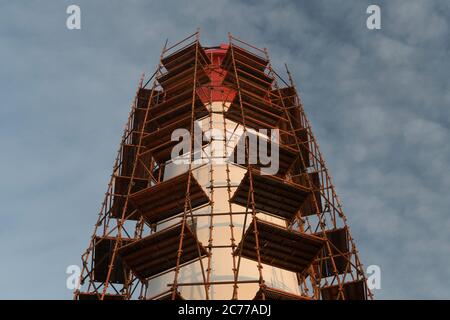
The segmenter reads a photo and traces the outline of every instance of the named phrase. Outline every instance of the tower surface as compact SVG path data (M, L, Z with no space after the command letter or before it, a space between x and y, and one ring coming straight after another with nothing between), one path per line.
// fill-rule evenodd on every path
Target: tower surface
M343 300L372 298L347 220L289 72L287 80L282 79L272 68L267 52L230 35L228 43L213 47L202 47L197 32L177 43L163 48L158 69L146 83L141 78L124 132L109 184L88 249L82 256L83 268L80 281L81 285L74 295L78 300L167 299L236 299Z

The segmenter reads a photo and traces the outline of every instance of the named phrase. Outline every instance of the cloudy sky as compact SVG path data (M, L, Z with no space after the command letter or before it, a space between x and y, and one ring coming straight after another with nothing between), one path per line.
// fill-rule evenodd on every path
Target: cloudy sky
M67 265L80 264L80 255L86 248L109 177L120 138L140 74L153 72L166 37L173 42L201 27L203 45L216 45L227 41L227 31L260 47L267 47L275 67L287 62L292 71L320 146L331 172L365 265L378 264L382 271L382 289L375 291L376 298L450 298L450 169L450 53L450 4L449 0L337 1L188 1L129 1L125 6L123 1L4 1L0 2L0 171L0 198L1 202L0 245L2 256L0 266L0 298L72 298L65 285ZM366 7L372 3L381 5L382 29L374 31L366 28ZM66 28L66 7L75 3L81 7L82 29L71 31Z

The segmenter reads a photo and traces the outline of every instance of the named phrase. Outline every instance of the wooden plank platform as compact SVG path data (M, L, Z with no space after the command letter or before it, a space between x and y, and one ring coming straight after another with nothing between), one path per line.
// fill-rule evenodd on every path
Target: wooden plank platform
M350 256L350 252L348 235L348 231L346 227L341 228L330 230L325 231L328 242L329 241L333 257L334 262L338 273L341 274L345 273L351 270L350 265L348 260ZM324 249L322 253L315 262L314 265L317 274L319 274L321 278L325 278L334 275L334 271L331 259L328 255L327 250ZM317 233L316 235L319 237L323 237L323 233Z
M158 81L165 91L167 96L172 96L184 91L189 88L193 88L194 82L194 75L196 78L196 85L201 86L210 83L210 79L205 69L201 66L197 66L197 71L195 75L195 64L186 69L176 73L174 72L169 72L160 77Z
M325 243L324 239L311 235L302 233L287 229L271 223L256 219L259 240L261 261L266 264L276 267L299 273L303 273L313 262L322 249ZM250 221L250 225L246 231L243 240L234 251L234 255L238 255L242 245L242 256L252 260L257 261L256 243L255 234L254 223Z
M128 190L129 184L132 178L128 176L116 176L114 179L114 195L113 202L110 214L114 218L121 218L123 211ZM131 189L131 193L135 193L148 187L148 179L134 178L133 181L133 185ZM130 215L135 208L129 202L125 216ZM133 214L127 219L132 220L138 220L140 216L139 214Z
M169 292L155 299L156 300L167 301L167 300L185 300L182 296L178 291L176 291L175 296L175 298L173 299L173 296L172 292Z
M78 293L78 300L100 300L102 294L82 292L84 293ZM126 296L125 295L115 294L106 294L105 293L104 300L125 300L126 298Z
M208 203L210 199L191 173L187 172L153 186L135 193L130 196L130 200L135 207L148 223L155 223L171 217L177 214L184 212L184 208L189 174L191 175L190 197L192 208Z
M209 111L198 96L199 95L193 93L192 89L183 92L175 96L170 97L163 102L152 107L149 114L145 128L146 132L150 133L157 129L168 125L180 117L191 116L192 104L194 98L194 119L198 119L209 115Z
M138 147L135 145L124 144L122 150L121 158L120 175L128 177L132 175L134 165L137 159L136 155ZM135 177L142 179L149 179L150 177L146 169L143 165L139 160L136 166ZM151 162L151 157L150 153L140 157L143 162L149 165Z
M248 67L246 68L251 68L254 70L264 71L268 64L268 60L260 56L250 52L245 49L235 45L233 45L233 55L230 46L226 53L222 63L221 68L227 70L232 68L232 57L234 56L237 65L243 68Z
M343 292L345 297L344 300L367 300L367 297L365 280L357 280L355 281L347 282L343 284ZM321 288L321 294L322 300L337 300L338 298L339 288L338 284L333 286L325 287Z
M180 223L176 225L148 236L121 248L119 253L127 267L129 267L136 276L143 281L147 278L176 267L178 249L182 226ZM206 256L207 252L187 225L186 224L182 250L183 250L179 264L185 264L191 262L195 259ZM198 245L200 249L200 257L199 256Z
M308 187L309 185L308 180L308 176L312 186L311 192L308 196L301 208L301 212L302 216L308 216L317 214L317 210L316 205L317 204L319 213L323 212L322 198L320 190L321 186L319 172L315 171L314 172L306 173L292 179L296 183Z
M253 184L255 204L256 209L276 216L284 219L291 220L294 218L310 192L308 188L297 184L288 182L275 176L261 175L257 170L252 169ZM250 190L249 170L245 175L230 201L237 204L247 207L248 194Z
M250 141L249 148L250 155L249 156L250 161L253 156L257 163L252 163L253 167L259 169L270 166L261 162L259 156L260 150L263 144L266 148L265 156L273 149L275 145L272 145L271 141L247 130L247 133L242 135L232 153L230 157L232 162L242 165L247 166L248 164L245 154L245 142L246 140ZM295 150L280 144L276 144L278 147L279 153L278 165L279 167L276 176L284 177L289 169L297 158ZM237 155L242 153L243 160Z
M172 141L172 134L174 130L179 129L185 129L190 131L191 127L191 114L175 119L171 123L156 130L151 133L144 136L143 140L143 144L145 147L145 151L148 151L157 163L162 164L172 159L172 151L175 145L179 144L179 141ZM197 123L194 123L194 132L201 132L202 129L200 127ZM208 142L203 140L201 141L195 141L203 146L208 144ZM202 136L197 138L203 138L203 134Z
M268 63L268 61L264 58L232 44L227 51L222 63L221 68L227 71L227 73L223 81L224 84L230 85L236 88L238 87L238 80L239 82L239 88L253 93L258 96L264 97L268 97L274 79L264 72ZM234 58L234 65L233 62L233 56Z
M289 292L283 291L278 289L272 288L266 286L264 287L259 289L255 296L252 300L261 300L263 299L262 295L264 292L264 296L265 300L303 300L308 301L306 300L311 300L311 298L294 294Z
M94 264L92 276L95 282L105 282L109 268L112 258L113 252L117 239L113 237L95 237L94 241L94 245L93 262ZM127 270L123 267L122 261L120 257L116 255L114 266L111 272L109 282L112 283L124 284L126 276ZM126 245L132 241L131 239L122 239L122 245Z
M138 90L137 103L137 107L141 109L145 109L148 108L149 100L151 95L152 89L141 88ZM161 91L157 90L154 90L152 100L151 106L155 104L160 103L163 96Z
M196 48L196 43L192 43L168 55L162 59L162 63L168 71L172 71L181 64L186 61L191 61L195 60ZM209 58L200 44L199 47L199 57L203 63L207 64L211 64Z
M211 81L206 71L207 66L211 63L207 55L200 44L198 48L198 55L196 61L196 44L193 43L163 58L162 62L167 71L166 73L158 77L158 81L165 91L167 96L173 96L189 88L193 88L195 74L197 86L207 85ZM197 69L195 73L195 66L197 63Z
M258 130L259 129L264 129L277 128L280 121L283 117L283 110L280 108L270 103L270 101L262 97L256 96L249 92L241 89L242 104L244 109L244 117L242 117L242 113L238 95L235 96L225 115L226 118L243 125L245 120L245 127Z

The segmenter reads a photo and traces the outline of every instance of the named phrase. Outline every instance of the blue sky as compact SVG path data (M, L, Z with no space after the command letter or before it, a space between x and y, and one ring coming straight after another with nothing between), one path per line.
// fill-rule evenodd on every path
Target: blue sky
M85 250L104 194L127 115L141 72L153 72L165 39L176 41L201 27L203 45L216 45L227 41L227 31L260 47L267 47L273 63L279 70L286 61L292 71L314 131L331 172L364 264L378 264L382 271L382 289L375 292L377 299L450 298L449 279L450 231L450 143L450 54L450 2L418 0L368 1L353 0L341 1L189 1L189 5L173 1L95 1L49 1L0 1L0 168L1 172L0 191L1 208L0 241L2 260L0 267L0 298L68 299L72 293L65 288L66 266L80 263L80 255ZM381 5L382 30L372 31L365 27L366 9L369 4ZM82 30L69 31L66 27L66 7L71 4L80 5L82 14Z

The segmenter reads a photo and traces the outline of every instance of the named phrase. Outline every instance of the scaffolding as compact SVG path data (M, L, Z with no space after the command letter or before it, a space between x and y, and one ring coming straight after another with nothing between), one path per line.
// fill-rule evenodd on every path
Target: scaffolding
M272 68L267 49L260 49L229 34L228 44L220 47L227 52L219 57L200 44L200 35L198 31L171 46L164 45L156 71L147 81L141 77L122 138L108 186L88 248L82 256L81 286L74 294L74 299L82 300L167 299L185 299L180 292L182 286L201 286L206 299L210 299L210 286L224 284L233 285L233 293L229 298L238 300L240 284L255 283L259 285L253 299L327 300L373 299L373 295L367 287L363 267L340 202L290 73L286 65L287 81ZM229 122L243 129L244 134L231 153L227 152L228 140L224 140L226 163L226 184L222 186L227 192L228 211L218 212L214 207L217 188L214 184L214 166L210 163L196 165L194 161L196 147L204 148L212 144L214 139L197 141L194 132L205 130L197 123L207 119L212 129L214 112L222 114L225 134ZM232 280L213 280L211 263L214 248L221 246L214 243L214 220L221 216L229 217L230 241L226 246L232 250ZM267 163L249 161L250 154L258 154L260 146L249 143L254 129L279 130L279 171L273 175L261 174ZM164 178L171 161L173 147L179 142L172 139L173 130L182 128L190 132L188 169L174 177ZM267 286L262 270L265 264L296 273L300 295ZM149 280L170 272L174 277L163 292L149 297ZM180 269L191 264L199 264L202 282L180 282ZM209 218L209 234L207 243L201 243L196 234L196 218L205 215ZM242 258L255 261L259 276L252 280L240 277ZM231 185L230 166L240 166L246 174L237 186ZM206 191L194 173L200 167L209 168L209 184ZM239 215L245 217L239 241L234 221ZM261 214L275 217L285 222L282 226L260 219ZM239 145L245 148L245 161L241 163L236 159ZM212 110L212 101L222 101L222 110Z

